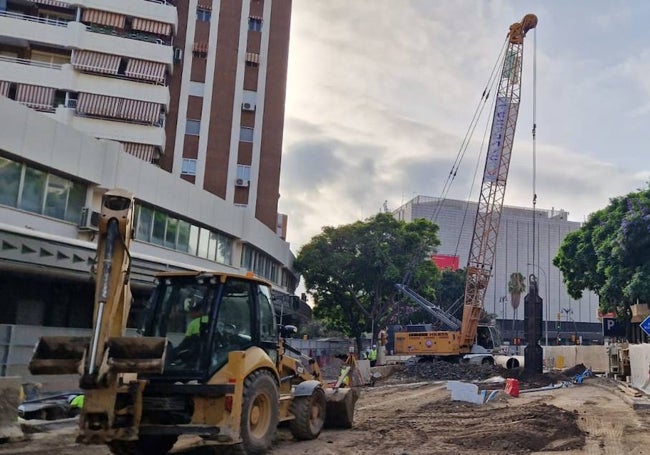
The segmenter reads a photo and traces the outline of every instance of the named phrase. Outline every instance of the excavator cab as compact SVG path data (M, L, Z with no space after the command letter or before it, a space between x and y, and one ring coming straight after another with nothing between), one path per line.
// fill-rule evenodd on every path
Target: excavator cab
M167 337L167 356L162 376L186 380L206 381L227 363L229 351L244 351L253 346L261 347L275 364L277 357L277 330L268 286L260 282L244 277L208 274L162 275L145 311L145 319L140 330L145 337Z

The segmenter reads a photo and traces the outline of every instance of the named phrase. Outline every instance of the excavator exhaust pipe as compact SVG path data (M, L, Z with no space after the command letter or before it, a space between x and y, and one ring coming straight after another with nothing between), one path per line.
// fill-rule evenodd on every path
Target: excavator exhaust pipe
M118 373L122 372L141 373L159 373L163 370L165 361L167 341L165 337L113 337L108 340L107 358L105 362L108 371ZM90 346L90 337L53 336L40 338L29 365L29 370L33 375L48 374L83 374L85 360Z

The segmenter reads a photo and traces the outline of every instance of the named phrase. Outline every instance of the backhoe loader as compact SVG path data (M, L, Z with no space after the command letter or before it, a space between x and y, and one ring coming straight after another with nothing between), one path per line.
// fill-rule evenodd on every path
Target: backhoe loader
M159 274L136 337L124 337L131 299L129 288L129 249L133 226L133 195L122 190L111 190L103 196L99 231L94 323L92 337L41 337L28 367L33 374L66 374L78 372L85 399L80 417L78 441L89 444L107 444L114 454L165 454L171 449L180 435L194 435L204 445L213 446L216 453L234 447L241 453L262 454L270 447L279 422L286 422L295 438L301 440L317 438L325 424L348 428L352 426L356 395L351 388L330 388L322 380L317 363L284 343L276 323L269 283L250 274L241 275L212 272L175 272Z

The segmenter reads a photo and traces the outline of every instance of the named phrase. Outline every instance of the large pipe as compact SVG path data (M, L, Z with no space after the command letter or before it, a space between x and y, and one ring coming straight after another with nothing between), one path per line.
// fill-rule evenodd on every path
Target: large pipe
M525 361L524 363L525 356L515 356L499 355L494 356L495 364L504 368L508 369L512 369L523 368Z

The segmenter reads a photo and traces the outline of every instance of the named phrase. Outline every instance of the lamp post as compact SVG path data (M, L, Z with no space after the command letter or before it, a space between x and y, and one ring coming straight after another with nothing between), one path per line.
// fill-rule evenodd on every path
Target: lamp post
M541 271L544 276L546 304L546 309L545 326L545 345L548 346L548 324L549 314L550 308L549 310L548 291L548 287L549 285L547 275L544 269L540 266L532 263L528 263L527 265L537 269L537 270Z

